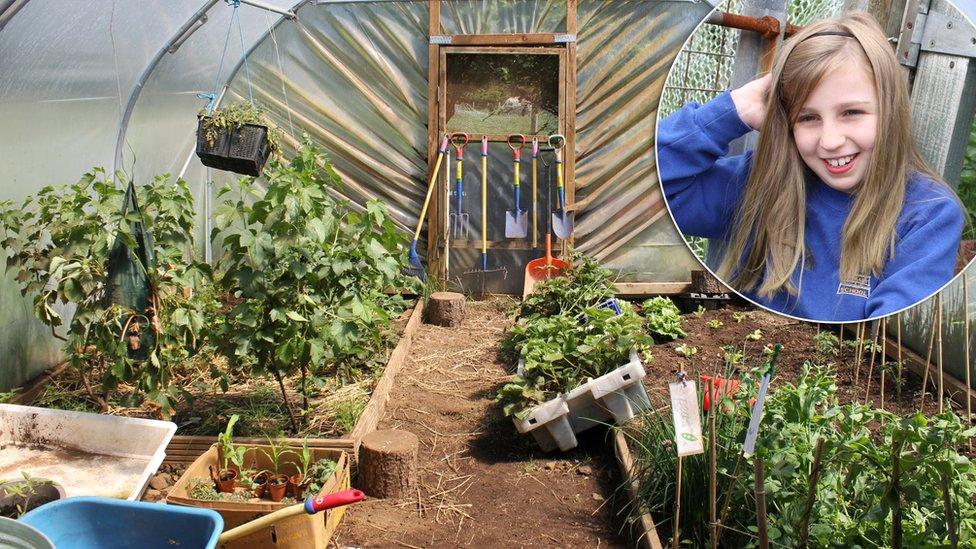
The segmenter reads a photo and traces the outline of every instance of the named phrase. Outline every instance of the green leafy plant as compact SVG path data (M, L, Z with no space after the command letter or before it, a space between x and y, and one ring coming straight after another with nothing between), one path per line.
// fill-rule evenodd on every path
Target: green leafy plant
M712 330L716 330L724 326L723 322L717 319L710 319L706 324L707 327Z
M239 416L236 414L229 419L224 432L218 434L218 441L222 458L222 469L228 469L231 463L237 467L238 472L243 472L244 468L243 464L246 451L245 447L233 444L233 432L235 424L239 421Z
M677 307L669 298L660 296L645 301L642 306L643 314L646 320L648 331L654 336L666 337L672 340L685 337L687 335L682 328L681 322L680 311Z
M761 329L756 329L746 335L745 339L748 341L759 341L762 337L762 333Z
M277 475L281 474L282 457L289 454L294 454L292 450L287 449L285 445L277 443L274 439L267 437L269 449L261 449L261 452L271 461L273 474L277 476Z
M733 320L737 323L740 323L748 317L749 316L745 313L741 312L733 312L732 315Z
M19 500L16 504L16 510L10 518L18 518L32 508L31 502L36 498L41 497L38 492L42 487L54 485L52 481L47 479L40 479L32 476L26 471L21 471L22 480L2 480L0 483L3 487L4 492L7 497L13 496ZM5 509L4 517L7 514Z
M707 311L703 305L699 305L697 308L693 313L697 318L701 318L705 313Z
M724 360L727 366L733 366L741 364L744 359L744 354L742 350L737 348L735 345L726 345L722 347L724 356Z
M303 492L303 498L305 498L316 495L321 491L335 472L338 464L333 460L324 458L317 461L309 468L307 473L306 478L311 479Z
M187 493L190 498L203 501L217 501L222 499L220 494L214 488L213 483L208 479L196 478L189 480L187 487Z
M253 375L272 374L278 382L294 432L301 430L284 388L283 377L299 373L303 410L308 411L308 377L329 375L351 382L365 375L385 341L392 317L406 308L401 296L387 296L385 289L411 287L416 283L401 274L406 263L405 242L380 201L369 201L361 212L353 211L347 202L335 200L332 195L340 186L339 178L321 150L306 140L289 164L273 159L265 172L268 182L265 190L255 186L252 179L242 178L235 188L227 185L217 194L222 203L216 208L214 237L225 251L218 264L226 273L217 282L221 290L240 299L227 314L217 343L233 365Z
M686 345L688 344L681 344L675 348L675 352L686 358L690 358L696 355L698 351L697 347Z
M249 101L244 101L217 108L211 113L207 113L205 109L200 111L205 139L209 146L213 146L220 134L238 129L248 124L266 126L268 130L267 137L272 154L280 153L281 136L279 131L269 118L265 109Z
M815 335L813 339L817 362L824 363L838 356L839 352L839 340L837 336L831 332L827 331L821 331Z
M601 267L597 261L574 251L570 257L573 267L564 276L554 277L537 286L534 291L519 304L515 315L520 318L552 316L560 314L573 315L581 314L587 309L613 298L613 273L609 270Z
M64 341L63 352L70 366L77 371L90 398L106 411L108 398L121 383L132 385L136 390L124 405L137 405L144 396L166 416L172 411L172 401L185 396L180 387L171 384L171 371L199 351L205 338L204 317L213 305L212 294L202 290L212 274L209 265L191 259L194 212L192 194L185 180L171 181L168 174L135 186L142 216L133 211L122 214L126 184L121 173L112 178L102 168L94 168L72 186L45 187L16 207L10 202L0 202L0 241L5 249L14 251L7 259L6 272L12 274L23 295L33 295L34 314L51 329L52 335ZM125 252L146 272L150 292L148 309L136 310L109 303L107 282L109 255L117 241L123 243ZM141 223L152 237L152 249L144 252L156 257L156 270L141 263L135 226ZM152 332L154 343L136 355L131 351L141 345L143 332ZM63 315L65 306L75 308L70 316ZM100 377L101 390L94 384L92 377Z
M609 309L592 307L584 310L585 319L581 322L576 316L560 315L520 320L507 334L509 348L524 361L523 373L499 391L496 400L502 404L505 415L524 418L533 406L579 386L587 378L596 378L619 367L627 362L631 350L646 352L654 341L643 332L641 318L629 303L622 302L620 315Z

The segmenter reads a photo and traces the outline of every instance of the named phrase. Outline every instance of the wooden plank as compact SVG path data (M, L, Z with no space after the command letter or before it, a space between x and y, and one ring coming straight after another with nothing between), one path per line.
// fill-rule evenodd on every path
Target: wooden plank
M615 294L620 295L669 295L686 293L690 291L692 282L641 282L629 283L619 282L615 284Z
M614 434L614 448L621 474L626 486L631 508L635 509L639 508L638 498L639 486L637 480L631 477L634 469L633 459L626 441L626 436L621 430L617 429ZM640 520L633 525L636 531L637 536L636 545L644 549L663 549L658 533L650 513L646 512L640 514Z
M514 34L466 34L440 35L450 38L450 46L523 46L552 45L562 43L556 41L556 37L561 35L556 33L518 33Z
M563 47L461 47L453 46L440 46L440 52L448 54L473 54L496 55L560 55L566 51Z
M363 437L375 430L382 416L392 391L396 375L402 368L410 351L413 336L419 327L423 313L424 304L423 300L418 300L416 307L396 346L380 379L373 391L370 400L352 432L351 437L354 441L354 455L358 455L358 449Z
M517 250L543 249L544 246L533 247L531 242L519 240L508 240L504 241L487 241L487 245L489 249L498 250L502 249ZM452 240L450 246L455 249L481 249L481 240Z
M46 370L25 384L18 392L18 393L9 399L8 403L18 405L30 405L41 393L49 380L58 375L67 368L67 362L63 362L55 366Z
M564 83L565 91L564 117L564 128L563 132L566 139L566 154L564 154L564 180L567 209L575 210L575 171L576 153L575 144L576 138L577 58L577 45L575 41L566 44ZM577 0L567 0L567 32L571 34L577 34ZM575 230L563 244L564 251L568 247L574 247L575 241Z
M439 64L440 59L439 46L435 44L428 44L428 107L427 128L428 132L427 153L428 164L426 178L426 183L430 181L440 139L438 121ZM435 191L428 214L427 241L427 272L437 278L436 267L431 260L435 257L437 228L441 214L440 210L441 198ZM440 0L431 0L428 5L429 21L429 35L435 35L439 33L441 28L440 7Z

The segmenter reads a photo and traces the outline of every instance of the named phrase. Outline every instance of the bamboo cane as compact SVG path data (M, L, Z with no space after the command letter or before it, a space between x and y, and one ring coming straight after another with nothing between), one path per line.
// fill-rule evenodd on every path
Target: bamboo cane
M869 370L867 377L867 383L864 401L867 402L870 391L873 374L873 368L875 363L877 342L880 331L880 326L877 327L871 340L871 358Z
M886 349L886 344L887 334L886 330L887 326L887 319L883 318L881 322L881 333L882 349L880 371L881 369L880 388L880 407L883 412L884 409L884 400L887 358Z
M717 549L718 545L717 512L716 506L717 494L717 483L716 460L717 449L716 422L716 410L718 406L718 399L714 391L714 376L707 381L707 388L711 405L709 409L709 450L710 454L709 459L709 494L711 545L712 549Z
M943 413L944 403L943 366L943 351L942 328L943 312L942 293L937 294L938 310L938 319L936 328L937 332L937 346L938 352L937 356L938 364L938 373L939 377L938 382L939 413Z
M901 388L903 383L902 378L902 368L903 364L902 359L901 319L900 318L901 314L899 312L896 316L897 342L897 371L896 394L897 399L900 400L901 396Z
M678 455L677 466L677 473L676 502L674 516L674 523L672 541L672 549L677 549L679 544L680 532L680 520L681 498L682 476L682 457Z
M728 514L732 494L737 478L740 467L744 457L744 453L740 450L735 464L732 471L730 483L723 500L719 522L719 524L724 525ZM719 530L719 539L721 536L722 530Z
M838 363L842 363L843 352L844 344L844 330L845 324L841 323L839 327L839 337L838 358L837 356Z
M972 425L971 386L970 338L970 320L968 312L969 308L968 289L968 273L963 273L963 300L964 304L963 308L964 324L964 352L965 374L965 380L967 391L966 397L967 415L967 425ZM972 438L969 441L969 447L972 451Z
M859 372L863 356L863 338L864 334L865 324L866 323L862 322L857 324L856 332L857 346L856 350L855 371L855 383L859 383Z
M760 549L768 549L769 545L768 538L767 523L766 506L764 486L764 464L761 456L757 455L755 461L755 492L757 515L757 524Z
M930 338L929 340L922 386L922 392L920 406L920 410L922 409L927 391L930 366L935 337L935 326L937 313L937 309L934 304L929 326L930 328Z
M809 520L813 505L815 501L817 484L819 475L822 453L825 440L822 437L818 439L808 487L808 493L799 529L799 541L797 547L803 549L807 547Z

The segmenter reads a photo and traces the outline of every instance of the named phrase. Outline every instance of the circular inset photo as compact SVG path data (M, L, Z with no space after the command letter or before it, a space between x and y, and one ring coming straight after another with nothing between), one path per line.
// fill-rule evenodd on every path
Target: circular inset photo
M959 36L976 37L976 29L964 15L950 6L939 14L941 26L957 38L942 38L926 24L923 36L910 16L879 19L869 13L828 10L796 17L810 2L794 2L786 26L775 18L728 12L728 4L720 5L689 39L668 76L657 121L657 166L666 201L676 226L702 263L730 288L764 308L800 319L821 322L860 321L888 315L920 303L948 284L969 258L960 252L962 238L973 239L970 211L976 211L976 171L966 153L973 133L974 76L951 46Z

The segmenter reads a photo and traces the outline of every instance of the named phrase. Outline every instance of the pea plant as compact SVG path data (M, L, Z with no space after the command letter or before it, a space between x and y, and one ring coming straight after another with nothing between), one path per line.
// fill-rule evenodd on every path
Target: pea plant
M304 412L308 412L308 376L337 376L350 382L363 376L382 345L393 315L401 313L406 303L398 296L388 296L384 290L408 287L414 283L400 275L406 262L405 242L380 201L368 201L362 211L354 211L349 203L332 197L342 183L322 151L306 140L289 163L274 158L266 169L267 188L258 188L252 179L242 178L233 186L227 185L217 194L221 202L215 212L214 240L220 242L224 252L218 264L223 273L217 287L240 300L227 314L217 344L235 366L256 375L270 374L277 380L295 433L300 430L298 418L287 398L283 377L299 373Z
M33 295L34 313L63 344L63 351L70 366L77 371L90 398L106 410L109 397L122 382L136 387L123 404L136 405L145 398L165 416L172 411L173 400L184 397L182 389L171 384L171 371L200 350L204 337L204 318L213 307L212 293L205 290L212 273L209 266L192 258L194 212L192 195L185 180L171 181L167 174L135 186L141 212L123 210L126 181L121 173L110 176L102 168L94 168L71 186L47 186L17 206L8 201L0 203L0 240L8 255L5 270L13 276L23 295ZM110 256L114 248L135 263L148 280L149 296L146 309L136 309L113 303L107 283ZM154 239L138 239L136 227L141 224ZM140 260L148 254L156 257L155 270Z

